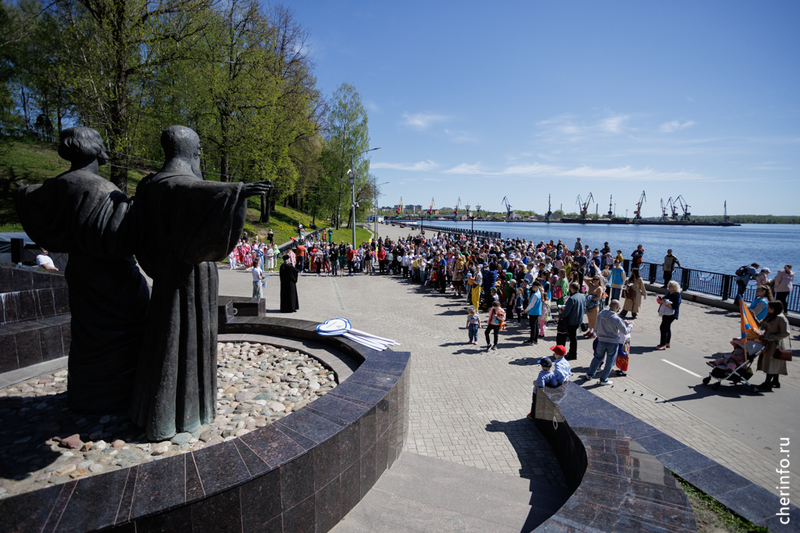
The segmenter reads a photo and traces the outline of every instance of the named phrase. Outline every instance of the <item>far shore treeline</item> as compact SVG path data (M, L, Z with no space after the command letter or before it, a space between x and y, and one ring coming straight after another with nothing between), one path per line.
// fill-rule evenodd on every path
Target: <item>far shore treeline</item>
M308 34L291 10L283 6L246 0L157 0L145 2L126 2L119 0L0 1L0 171L3 199L7 202L14 181L33 181L27 167L8 164L10 146L35 137L52 143L63 129L81 124L100 131L111 159L103 174L128 195L133 195L139 178L159 168L162 158L159 135L169 125L186 125L198 132L203 142L202 167L207 180L252 182L271 180L274 186L271 204L292 207L339 225L350 224L350 187L346 174L352 155L356 155L358 219L372 209L376 178L369 174L369 159L357 155L369 148L368 117L355 86L344 83L327 98L318 90L308 50Z

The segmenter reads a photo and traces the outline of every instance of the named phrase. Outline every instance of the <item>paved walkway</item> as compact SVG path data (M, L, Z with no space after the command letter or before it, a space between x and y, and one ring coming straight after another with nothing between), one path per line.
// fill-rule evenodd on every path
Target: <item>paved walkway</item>
M532 362L548 354L556 332L548 329L545 341L533 348L520 344L527 336L527 328L511 325L501 335L499 351L487 352L466 344L464 302L392 276L319 277L305 273L298 282L300 309L293 317L318 321L339 316L348 317L356 328L400 341L403 349L412 351L411 412L407 451L499 473L562 485L545 441L532 439L525 415L529 411L531 384L540 367ZM800 423L800 370L795 362L789 363L789 376L782 379L783 389L769 394L752 395L727 383L717 392L699 384L706 372L705 360L730 348L728 341L739 333L738 315L687 301L674 328L672 350L663 353L650 350L657 342L659 320L654 299L648 299L636 325L629 377L615 379L614 387L599 387L590 382L583 384L592 392L775 493L780 437L795 436ZM250 273L221 271L219 293L244 296L250 292ZM591 360L591 341L581 339L574 369L585 370ZM278 308L279 285L276 273L269 281L266 293L268 310ZM395 237L407 235L408 229L381 225L381 235ZM800 483L791 486L792 501L800 501ZM800 346L797 328L792 328L794 347ZM753 378L755 383L763 382L763 373Z

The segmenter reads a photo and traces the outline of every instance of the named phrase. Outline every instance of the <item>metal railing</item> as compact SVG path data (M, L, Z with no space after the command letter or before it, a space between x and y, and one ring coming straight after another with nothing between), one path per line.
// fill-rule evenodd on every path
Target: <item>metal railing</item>
M433 225L427 225L427 230L432 231L446 233L453 235L464 235L496 239L501 239L501 232L474 230L467 228L450 228ZM420 225L420 229L426 229L421 220Z
M682 291L690 291L720 297L722 301L735 300L738 293L738 286L735 275L677 267L672 274L672 279L680 283ZM644 280L650 283L664 284L664 274L662 265L644 262L639 267L640 274ZM800 286L794 286L787 299L788 310L792 312L800 312ZM753 301L756 296L756 281L750 280L742 297L747 301ZM626 272L630 273L631 265L630 260L625 259L623 266Z

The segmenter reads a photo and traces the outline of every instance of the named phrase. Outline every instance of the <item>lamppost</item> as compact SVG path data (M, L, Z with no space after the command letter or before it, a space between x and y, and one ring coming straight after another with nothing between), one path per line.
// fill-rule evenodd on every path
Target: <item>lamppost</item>
M347 173L351 187L352 193L351 218L352 218L352 243L353 249L356 249L356 211L355 188L356 172L354 168L354 156L360 156L368 152L378 150L381 148L379 147L374 148L368 149L357 154L351 154L351 166Z
M378 207L377 205L379 197L381 196L379 192L378 187L390 183L385 181L384 183L378 184L374 186L374 219L373 221L375 238L379 237L378 232L378 224L377 220L378 216Z

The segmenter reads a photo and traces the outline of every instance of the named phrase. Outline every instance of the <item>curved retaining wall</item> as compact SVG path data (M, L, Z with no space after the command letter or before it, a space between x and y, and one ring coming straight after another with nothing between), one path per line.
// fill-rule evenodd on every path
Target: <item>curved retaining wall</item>
M540 389L536 396L535 417L536 425L549 442L560 463L572 495L559 511L539 526L535 531L655 531L680 533L697 531L694 514L685 494L672 475L661 462L622 430L607 428L607 417L618 423L619 412L631 417L607 403L611 410L597 412L598 404L593 399L606 403L575 384L569 382L555 389Z
M558 512L538 527L535 531L610 531L651 531L674 532L697 531L694 515L683 490L678 486L672 472L741 516L771 531L800 531L800 513L795 505L787 505L783 512L775 495L628 413L570 382L556 388L546 388L536 397L535 424L549 442L561 465L570 489L576 491Z
M313 330L316 323L282 318L223 318L219 333L267 334L314 341L335 348L361 363L353 374L332 391L303 408L270 425L233 440L204 449L0 500L0 520L4 532L109 530L136 533L155 531L184 532L327 532L363 498L383 472L393 464L403 449L408 427L408 388L410 353L387 350L379 353L340 337L321 337Z

